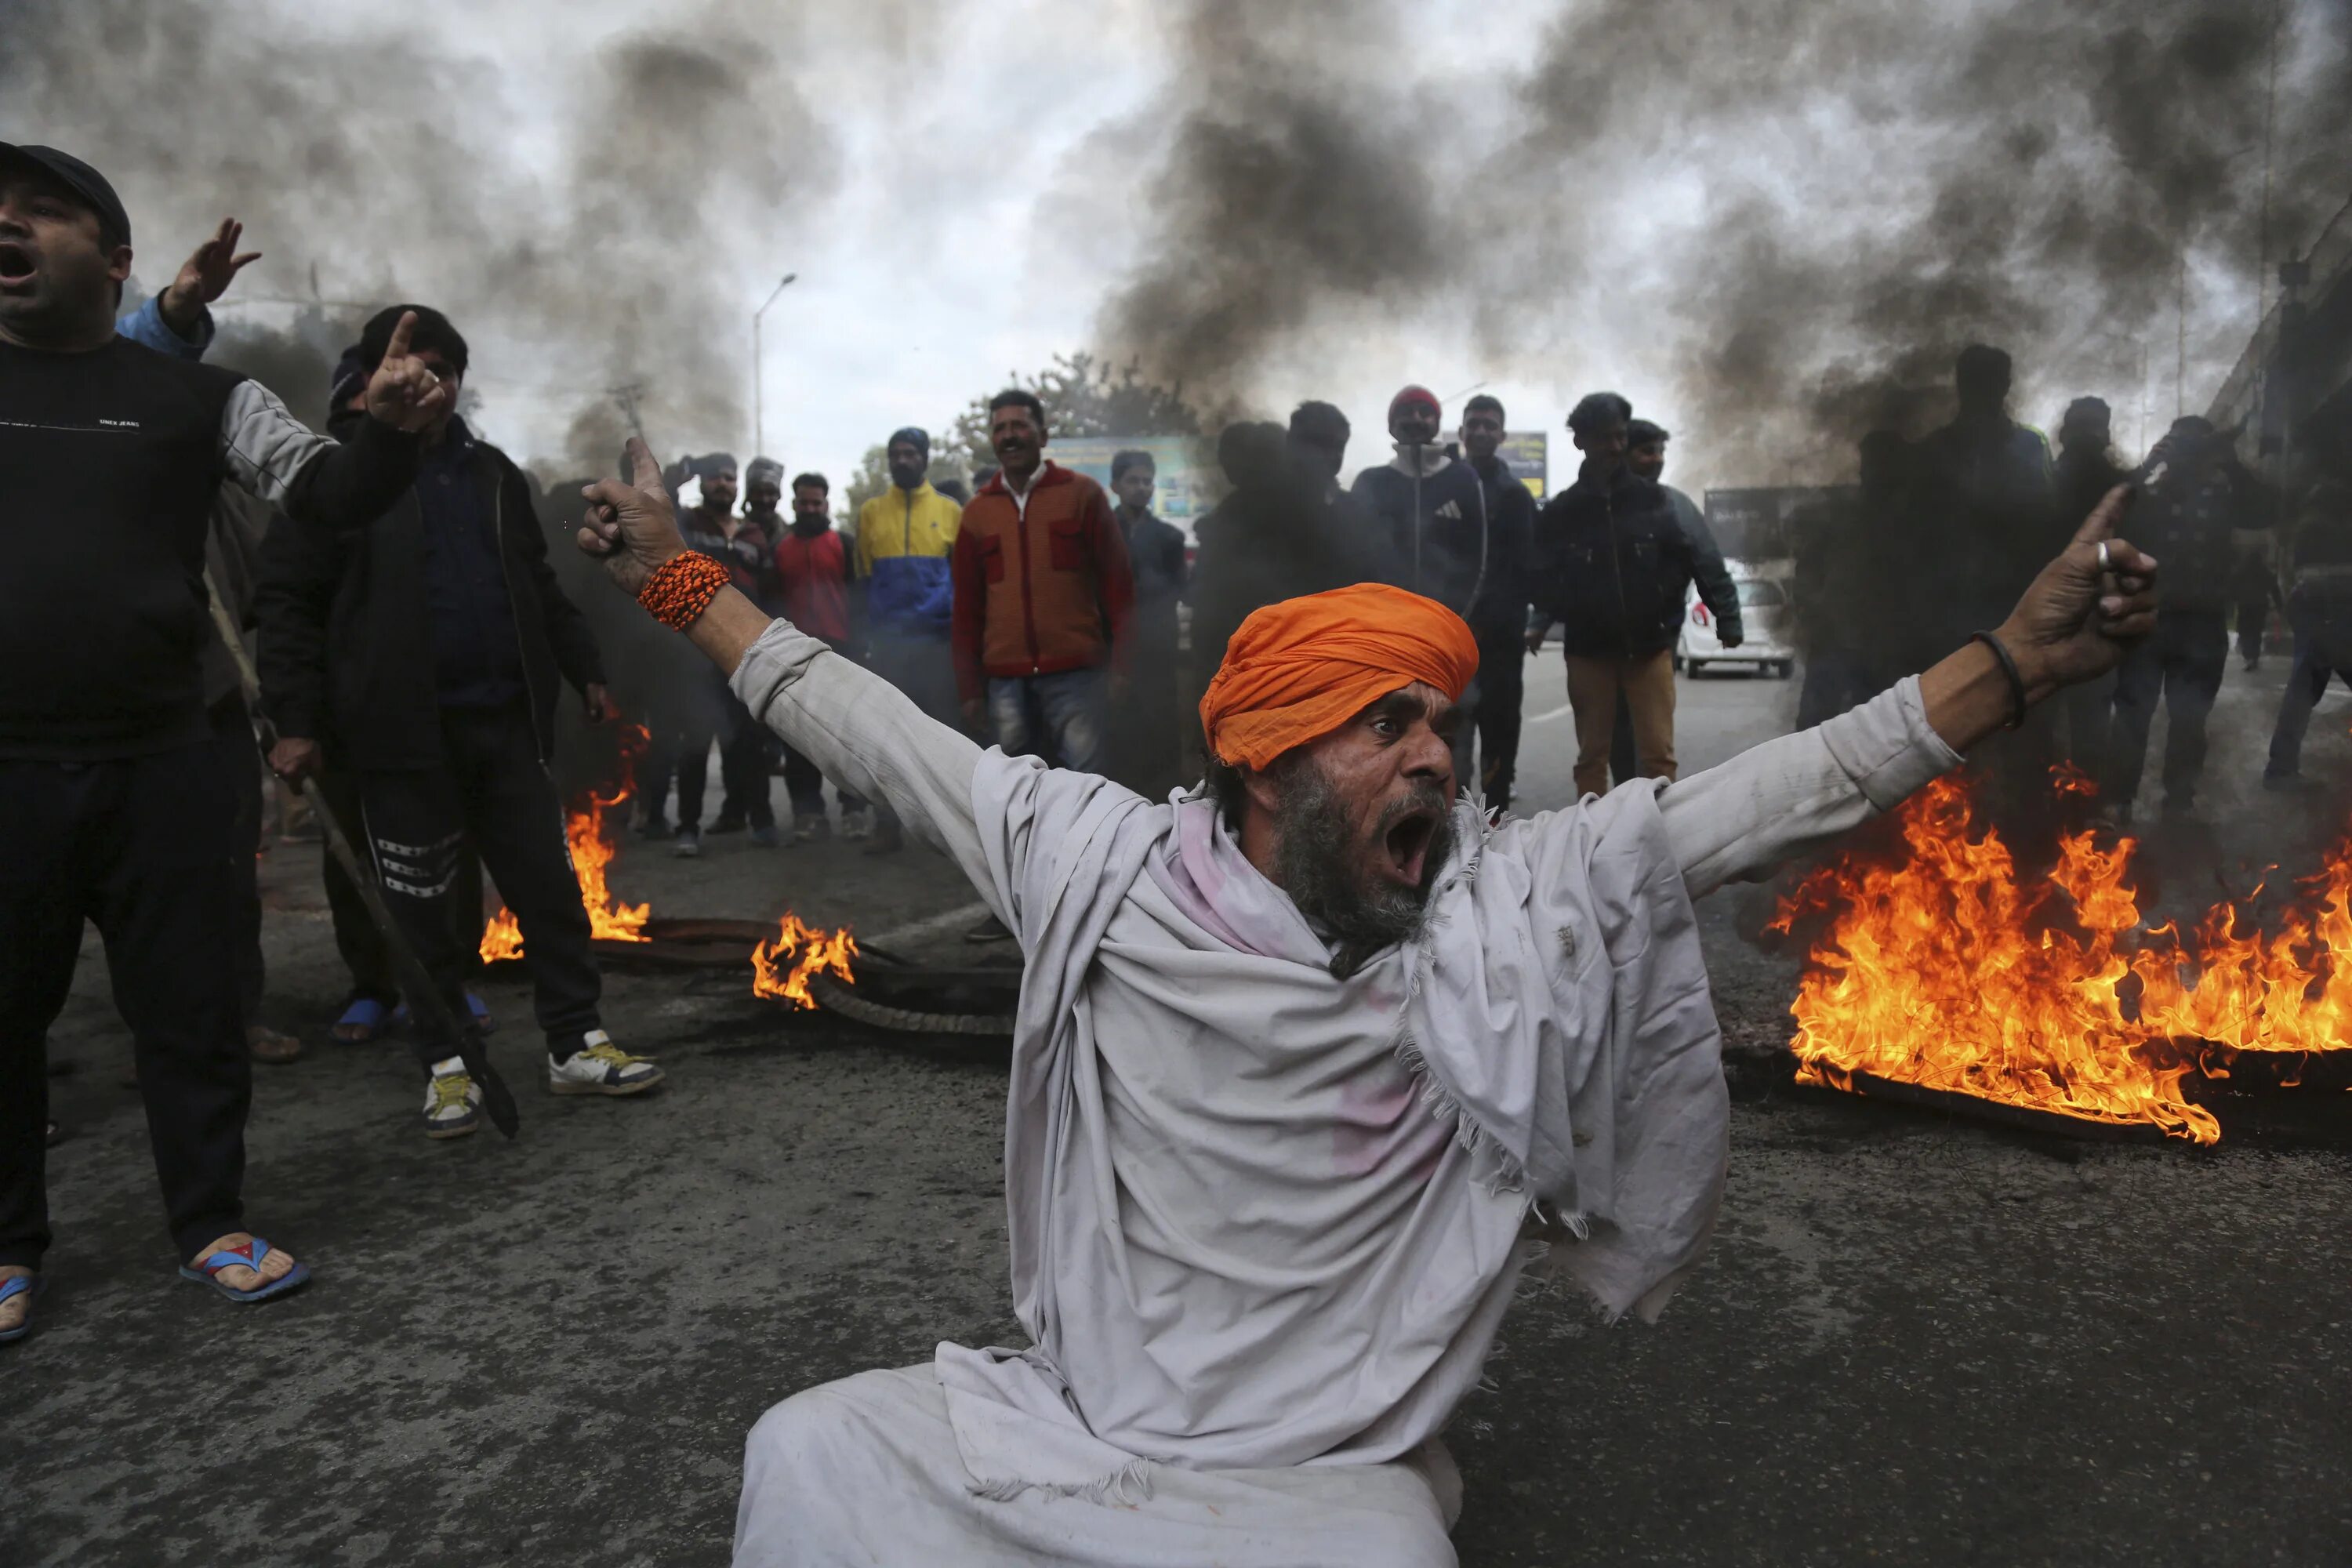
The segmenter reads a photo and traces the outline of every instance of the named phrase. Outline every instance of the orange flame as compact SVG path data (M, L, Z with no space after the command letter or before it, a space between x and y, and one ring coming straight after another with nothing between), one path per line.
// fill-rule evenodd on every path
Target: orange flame
M520 958L523 946L519 922L511 910L502 906L486 926L478 950L481 962L488 963Z
M855 984L850 963L858 951L854 938L845 927L825 934L788 912L782 919L779 934L773 942L762 942L752 950L755 995L782 999L803 1009L814 1009L817 1005L809 991L809 980L818 973L829 973L846 983Z
M2320 872L2297 883L2303 893L2280 915L2278 934L2266 937L2258 930L2244 930L2244 911L2235 903L2218 904L2199 922L2193 941L2197 978L2192 986L2181 979L2188 961L2168 940L2135 954L2132 967L2145 986L2139 1011L2144 1023L2156 1036L2204 1044L2198 1063L2207 1076L2226 1077L2231 1058L2240 1052L2310 1053L2352 1049L2352 842L2330 850ZM2158 934L2171 940L2177 934L2166 927Z
M1793 1007L1800 1081L1851 1089L1857 1073L2097 1122L2149 1124L2201 1144L2219 1140L2219 1121L2181 1090L2189 1074L2222 1077L2236 1053L2352 1049L2352 844L2337 848L2272 937L2252 929L2241 906L2226 901L2208 912L2185 947L2170 924L2141 932L2138 898L2128 874L2135 841L2100 842L2093 832L2061 837L2058 862L2042 883L2019 884L2011 851L1994 828L1978 832L1966 784L1948 777L1906 805L1897 819L1906 856L1891 868L1849 856L1815 870L1785 900L1773 925L1783 932L1808 911L1827 911L1831 924L1811 950ZM2060 776L2061 792L2083 793L2077 777Z
M583 902L591 922L593 939L633 942L647 942L642 929L650 918L650 903L620 904L608 890L605 869L618 850L606 826L606 814L633 797L635 763L650 743L650 735L643 725L630 724L620 729L618 743L618 780L608 795L591 789L567 813L566 837ZM503 906L486 926L478 951L484 963L516 958L523 952L522 932L511 910Z

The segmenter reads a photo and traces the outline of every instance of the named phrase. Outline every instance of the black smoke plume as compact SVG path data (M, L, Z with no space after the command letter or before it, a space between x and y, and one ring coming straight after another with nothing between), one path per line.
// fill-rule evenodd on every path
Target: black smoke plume
M265 258L223 301L223 355L278 367L315 344L263 341L313 296L361 303L417 299L444 308L476 344L472 382L494 416L502 390L577 408L565 467L604 470L627 422L607 389L632 384L646 434L668 450L732 440L746 424L745 314L732 262L795 205L828 193L837 176L836 149L803 95L798 44L817 24L805 14L742 3L668 8L646 27L599 45L551 100L516 102L495 63L441 31L383 14L364 35L313 31L276 7L218 7L185 0L0 0L0 93L10 139L49 142L84 156L110 175L131 212L141 281L157 289L223 214L236 214ZM561 28L565 8L548 5L545 26Z
M1924 9L1889 0L1779 0L1728 9L1700 0L1606 0L1560 8L1519 72L1439 69L1426 17L1386 0L1330 0L1267 11L1232 0L1194 0L1170 14L1171 85L1140 120L1165 129L1138 268L1107 300L1102 329L1113 350L1200 391L1252 394L1267 362L1320 336L1373 331L1396 310L1472 334L1495 374L1554 384L1561 396L1629 379L1595 345L1667 364L1668 404L1635 397L1726 483L1815 483L1852 474L1853 443L1880 426L1917 436L1948 412L1952 356L1972 340L2004 344L2018 357L2021 411L2042 423L2075 390L2107 390L2133 425L2144 383L2168 416L2184 265L2190 366L2231 358L2253 324L2257 266L2296 254L2352 187L2352 65L2346 0L2109 0L2067 7L2004 0ZM2193 409L2211 385L2183 388Z

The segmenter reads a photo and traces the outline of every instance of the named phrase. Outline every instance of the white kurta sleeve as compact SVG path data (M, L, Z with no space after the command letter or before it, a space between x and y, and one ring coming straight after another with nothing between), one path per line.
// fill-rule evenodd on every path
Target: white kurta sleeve
M976 882L983 882L988 868L974 822L971 781L982 751L970 738L930 719L894 686L780 618L749 648L730 684L755 717L813 762L828 779L860 795L887 802L911 833L955 858Z
M1727 762L1659 789L1658 805L1690 896L1696 899L1731 880L1762 879L1790 858L1894 806L1962 760L1928 725L1917 678L1911 676L1873 700L1820 725L1752 748Z

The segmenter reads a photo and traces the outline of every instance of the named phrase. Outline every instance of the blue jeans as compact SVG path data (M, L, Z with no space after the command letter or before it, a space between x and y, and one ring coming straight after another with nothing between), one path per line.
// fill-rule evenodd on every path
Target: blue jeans
M987 709L1000 745L1008 755L1040 755L1052 764L1076 771L1099 772L1107 727L1108 679L1107 669L1099 668L1023 678L989 678Z

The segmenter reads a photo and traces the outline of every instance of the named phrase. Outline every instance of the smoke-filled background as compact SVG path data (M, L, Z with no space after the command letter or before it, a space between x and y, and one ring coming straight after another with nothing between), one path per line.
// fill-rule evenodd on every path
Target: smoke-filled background
M2074 393L2107 395L2123 445L2209 399L2257 319L2263 263L2296 254L2352 190L2347 0L2109 0L2090 4L1640 0L1402 6L1384 0L820 6L722 0L673 6L10 0L0 3L0 134L78 150L116 179L138 227L141 283L157 289L210 221L234 211L268 258L238 283L223 355L285 374L345 331L357 310L402 295L443 304L475 340L480 422L547 473L604 467L634 407L664 451L751 447L751 313L787 270L801 276L765 318L767 443L790 463L845 472L883 432L911 420L940 424L976 392L1071 348L1136 355L1214 407L1279 413L1302 395L1328 395L1357 414L1360 463L1376 459L1380 410L1402 381L1501 393L1517 426L1552 426L1580 392L1611 384L1676 431L1675 477L1687 487L1841 479L1863 428L1933 423L1955 348L1985 337L2017 355L2019 416L2046 426Z

